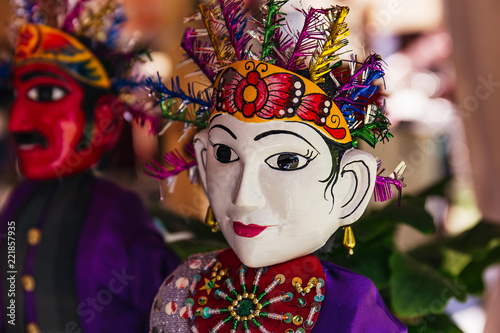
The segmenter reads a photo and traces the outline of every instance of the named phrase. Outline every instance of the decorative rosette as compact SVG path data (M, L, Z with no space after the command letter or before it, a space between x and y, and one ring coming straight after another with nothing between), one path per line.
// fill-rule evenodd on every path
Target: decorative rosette
M325 276L318 258L311 255L267 268L249 268L241 264L232 250L227 250L222 252L203 269L200 274L194 277L193 282L196 286L189 291L186 303L188 320L192 332L228 332L232 333L241 332L261 332L265 333L274 332L309 332L314 326L324 298L325 288Z

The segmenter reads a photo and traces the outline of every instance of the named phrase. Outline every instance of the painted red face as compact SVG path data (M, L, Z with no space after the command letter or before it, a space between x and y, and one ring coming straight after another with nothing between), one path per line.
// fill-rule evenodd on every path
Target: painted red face
M20 170L27 179L47 179L64 177L87 169L97 162L104 151L106 143L94 123L90 144L82 145L82 136L86 124L85 114L81 107L84 96L84 92L79 82L54 65L39 63L35 63L13 68L13 84L17 94L16 99L12 107L9 122L9 129L13 135L17 148Z

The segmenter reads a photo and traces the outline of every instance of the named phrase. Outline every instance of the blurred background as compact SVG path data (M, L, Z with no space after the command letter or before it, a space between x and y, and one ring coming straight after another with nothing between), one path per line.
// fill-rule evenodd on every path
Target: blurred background
M500 114L496 102L500 103L500 65L497 60L500 50L496 35L500 30L500 22L495 17L500 11L500 2L491 0L419 0L349 0L343 1L310 0L289 2L283 9L289 21L301 28L301 15L294 7L346 5L352 8L347 19L351 32L349 47L361 57L371 52L380 53L386 62L386 103L395 139L374 149L362 147L382 159L386 176L403 160L407 163L405 195L422 199L426 213L432 218L433 232L424 233L409 222L399 221L393 230L394 245L400 253L412 254L452 281L459 281L468 287L467 297L437 295L426 302L438 301L439 305L428 304L429 311L418 312L411 330L415 332L456 332L452 330L432 328L439 319L438 313L446 313L463 332L500 333L500 275L496 265L500 258L491 254L499 252L500 236L494 228L471 235L467 233L481 225L500 225L500 152L496 126L500 123ZM149 135L149 129L131 123L118 154L117 164L102 173L137 192L152 207L174 213L187 221L203 219L208 204L200 187L191 185L186 175L179 175L172 193L164 186L144 175L144 164L153 158L160 159L164 153L182 146L191 139L188 134L179 141L183 130L182 124L170 126L159 138ZM196 69L190 65L179 67L184 55L179 45L185 26L182 20L196 10L196 1L148 0L124 0L128 17L127 35L147 43L152 51L153 62L138 66L133 70L138 74L152 76L158 71L163 78L179 75L182 82L195 81L202 87L209 83L200 77L191 75ZM0 110L0 206L4 202L10 190L19 180L14 152L6 130L8 111ZM10 16L10 6L7 0L0 1L0 58L7 58L12 49L7 34ZM414 250L433 244L450 244L454 252L452 268L444 270L442 265L449 265L448 254L442 254L438 263ZM464 271L474 273L481 278L481 288L471 288ZM370 209L377 211L386 206L374 203ZM401 311L403 318L413 318L412 312ZM441 184L440 190L428 190L436 184ZM468 255L457 257L455 252Z

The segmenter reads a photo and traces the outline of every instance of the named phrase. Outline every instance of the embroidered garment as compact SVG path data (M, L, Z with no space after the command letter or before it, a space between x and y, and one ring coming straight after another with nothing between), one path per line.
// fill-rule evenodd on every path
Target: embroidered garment
M285 263L265 268L250 268L243 266L231 249L192 256L166 279L156 296L151 312L150 333L183 332L276 332L294 333L349 332L375 332L386 333L407 331L403 324L388 311L373 283L366 278L336 265L326 262L322 262L312 255L305 256Z

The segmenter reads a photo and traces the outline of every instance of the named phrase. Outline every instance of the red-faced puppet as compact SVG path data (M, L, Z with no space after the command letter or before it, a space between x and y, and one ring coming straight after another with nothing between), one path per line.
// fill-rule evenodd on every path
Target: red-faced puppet
M65 177L88 169L98 162L102 154L114 146L119 136L122 125L123 105L110 90L111 84L108 76L102 64L96 57L82 42L60 30L43 25L27 24L22 27L17 44L13 70L13 85L16 92L16 100L12 106L9 122L9 129L12 133L16 143L21 173L28 179L45 179Z

